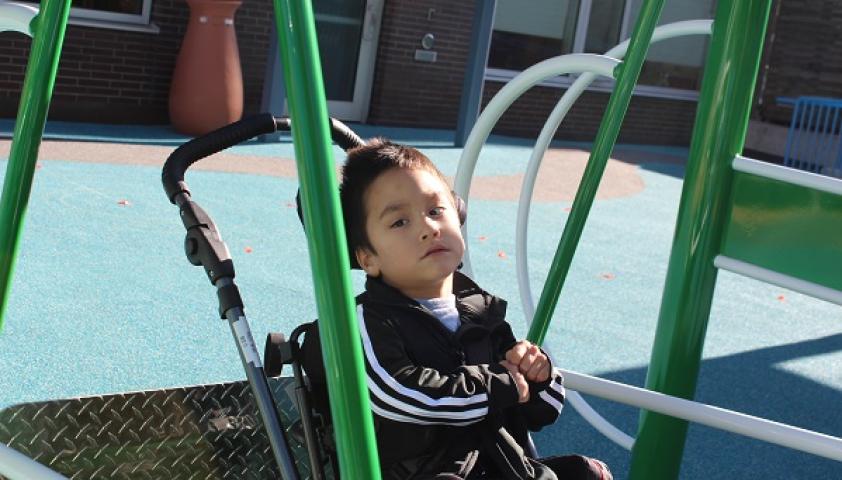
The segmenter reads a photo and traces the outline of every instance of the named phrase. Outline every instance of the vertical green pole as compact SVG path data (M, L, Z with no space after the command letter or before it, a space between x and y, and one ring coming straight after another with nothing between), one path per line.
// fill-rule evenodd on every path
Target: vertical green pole
M338 194L323 83L316 39L312 6L309 0L276 0L274 4L298 172L301 183L301 194L318 310L330 401L342 478L353 480L379 480L380 473L365 374L359 330L357 324L349 274L349 259Z
M529 340L537 344L542 344L548 330L550 321L580 238L609 156L614 146L647 52L655 28L664 4L664 0L647 0L643 5L631 37L626 60L616 68L620 69L615 75L617 83L610 97L598 131L597 136L556 252L535 313L528 335Z
M34 36L27 66L8 164L6 171L2 195L0 199L0 327L1 331L10 292L16 257L25 214L32 185L37 157L51 98L62 47L71 0L43 0L39 14L34 21L37 26Z
M700 97L666 281L646 384L648 389L688 399L694 396L716 276L713 259L719 250L732 179L731 160L742 151L769 12L772 0L719 0L713 26L713 32ZM643 410L631 463L630 480L678 479L688 422Z

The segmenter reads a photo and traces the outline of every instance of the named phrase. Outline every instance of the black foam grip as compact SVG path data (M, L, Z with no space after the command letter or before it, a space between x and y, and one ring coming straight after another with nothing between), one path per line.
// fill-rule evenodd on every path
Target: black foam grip
M329 117L330 129L331 140L346 151L361 146L365 145L365 141L354 132L346 125L337 119ZM275 119L277 131L291 131L291 120L287 117Z
M193 139L177 148L166 160L162 173L162 180L168 199L174 203L177 195L182 192L189 193L189 189L184 181L184 174L191 165L199 160L259 135L276 132L276 123L271 114L265 113L246 118Z
M333 118L330 118L331 134L332 140L345 151L365 145L365 141L354 132L347 126L341 122Z
M346 125L338 120L330 117L330 131L332 140L345 151L362 146L366 145L366 142L354 132ZM296 195L296 209L300 221L303 227L304 225L302 206L299 189ZM290 124L287 122L287 130ZM278 129L281 130L280 126Z

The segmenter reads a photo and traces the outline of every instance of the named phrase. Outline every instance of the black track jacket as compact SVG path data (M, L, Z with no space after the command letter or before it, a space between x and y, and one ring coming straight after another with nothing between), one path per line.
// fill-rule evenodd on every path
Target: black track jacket
M375 422L375 428L384 479L426 478L445 472L465 477L482 469L502 478L539 478L539 472L532 472L535 462L526 460L527 430L535 431L557 420L564 400L562 377L554 367L549 381L530 384L530 401L518 405L517 389L507 370L498 363L516 342L510 326L505 320L506 302L485 292L466 276L457 272L454 277L454 292L461 325L455 333L447 330L436 317L416 302L378 279L368 277L365 292L357 298L357 316L363 344L368 385Z

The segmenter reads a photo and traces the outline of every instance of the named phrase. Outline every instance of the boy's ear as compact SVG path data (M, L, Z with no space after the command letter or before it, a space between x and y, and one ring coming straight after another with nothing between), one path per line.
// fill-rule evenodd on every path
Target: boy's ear
M379 262L376 254L375 254L370 250L366 248L358 248L355 252L356 259L361 268L365 271L367 275L374 277L378 277L380 274Z

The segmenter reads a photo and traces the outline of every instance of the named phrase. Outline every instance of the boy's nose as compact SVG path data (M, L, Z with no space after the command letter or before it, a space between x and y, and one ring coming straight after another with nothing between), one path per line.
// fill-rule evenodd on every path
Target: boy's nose
M428 217L423 221L422 226L421 239L426 240L430 236L438 236L440 233L440 229L439 222L434 219Z

